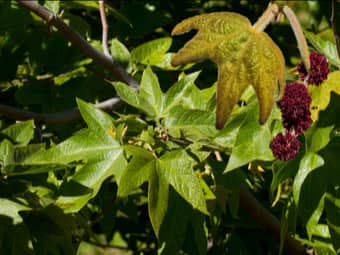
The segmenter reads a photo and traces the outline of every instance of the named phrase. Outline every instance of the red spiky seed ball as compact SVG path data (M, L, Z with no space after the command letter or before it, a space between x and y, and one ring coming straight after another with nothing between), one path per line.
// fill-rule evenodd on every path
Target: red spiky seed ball
M273 153L273 154L277 159L285 161L287 160L291 160L295 158L300 148L300 144L296 136L289 132L284 132L286 133L279 133L271 142L270 147Z
M298 135L309 128L311 124L311 114L310 110L311 98L307 89L305 85L297 82L293 82L286 85L283 97L276 103L280 109L282 114L283 124L285 128L289 131L293 131Z
M328 61L327 60L323 54L316 52L312 52L309 57L310 59L310 70L309 75L307 79L307 84L319 85L325 80L327 79L329 71ZM301 80L304 80L307 76L308 74L305 66L303 62L301 62L297 67L299 74Z

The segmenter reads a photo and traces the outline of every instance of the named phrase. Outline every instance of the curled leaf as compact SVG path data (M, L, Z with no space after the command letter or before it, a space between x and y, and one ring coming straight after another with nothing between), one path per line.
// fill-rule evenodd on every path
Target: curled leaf
M283 92L285 67L284 58L281 51L266 33L255 30L247 18L239 14L228 12L219 12L215 13L205 14L186 19L176 25L172 32L172 35L177 35L185 33L191 30L198 30L197 34L181 48L172 60L172 65L176 66L192 62L198 62L209 59L218 65L217 107L216 116L216 127L221 129L224 125L242 94L249 85L253 86L256 92L259 102L260 108L260 123L263 124L268 118L271 112L275 100L274 97L277 84L280 86L280 92Z

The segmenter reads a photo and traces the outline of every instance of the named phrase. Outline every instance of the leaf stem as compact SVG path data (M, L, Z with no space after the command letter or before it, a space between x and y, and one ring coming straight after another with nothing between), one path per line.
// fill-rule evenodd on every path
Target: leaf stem
M273 20L278 14L279 12L279 8L277 4L275 3L269 3L269 4L266 10L265 11L253 26L254 29L260 32L264 30Z
M309 72L310 68L309 50L308 47L306 39L303 33L302 27L295 14L289 6L286 5L283 7L283 11L288 20L296 38L301 57L308 72Z
M99 8L101 21L102 27L102 46L104 55L105 55L109 58L111 58L110 52L109 51L107 42L108 38L108 26L106 17L105 12L105 4L104 0L99 0Z

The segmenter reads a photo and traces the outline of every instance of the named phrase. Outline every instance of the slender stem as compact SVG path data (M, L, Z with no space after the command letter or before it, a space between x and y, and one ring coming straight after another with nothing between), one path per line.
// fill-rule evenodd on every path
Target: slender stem
M121 66L105 55L90 45L79 33L75 31L71 28L65 23L55 14L42 6L36 1L32 0L16 0L18 3L42 18L47 21L51 25L55 26L64 36L78 48L83 52L83 54L93 59L97 63L111 72L119 80L128 84L134 88L138 88L139 84L133 79L131 75L126 72Z
M279 8L277 4L275 3L270 3L265 11L262 15L253 26L254 29L258 31L264 31L264 30L268 25L268 24L272 22L278 14L279 12Z
M331 16L330 20L333 32L335 44L336 45L337 53L340 60L340 42L336 27L335 16L335 1L333 0L331 2L331 8L332 8L331 12ZM340 71L340 66L339 69Z
M111 56L109 52L108 45L107 40L108 42L108 26L106 17L105 12L105 4L104 0L99 0L99 5L100 15L102 27L102 46L104 54L105 55L110 58L111 58Z
M283 9L283 11L289 21L291 27L293 31L296 38L301 57L308 72L310 70L310 66L309 51L306 39L303 33L303 31L301 25L298 20L295 14L289 6L285 5Z

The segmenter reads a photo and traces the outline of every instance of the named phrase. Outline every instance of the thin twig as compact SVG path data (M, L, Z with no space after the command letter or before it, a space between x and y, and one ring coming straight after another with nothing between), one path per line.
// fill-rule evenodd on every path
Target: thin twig
M75 31L71 28L65 23L54 13L48 10L44 7L40 5L37 1L29 0L16 0L18 3L42 18L47 21L51 25L55 26L64 36L78 48L83 52L83 54L93 59L94 61L108 70L119 80L129 85L134 88L139 89L139 84L134 80L132 76L125 71L120 65L113 61L111 57L110 58L100 52L89 44L79 33Z
M102 27L102 45L104 56L105 54L108 58L112 58L111 57L108 47L108 26L105 11L105 4L104 0L99 0L99 5L100 15Z
M330 17L331 26L333 31L334 39L337 51L337 53L340 60L340 42L338 34L336 29L335 14L335 1L333 0L331 2L331 19ZM340 66L339 69L340 71Z

